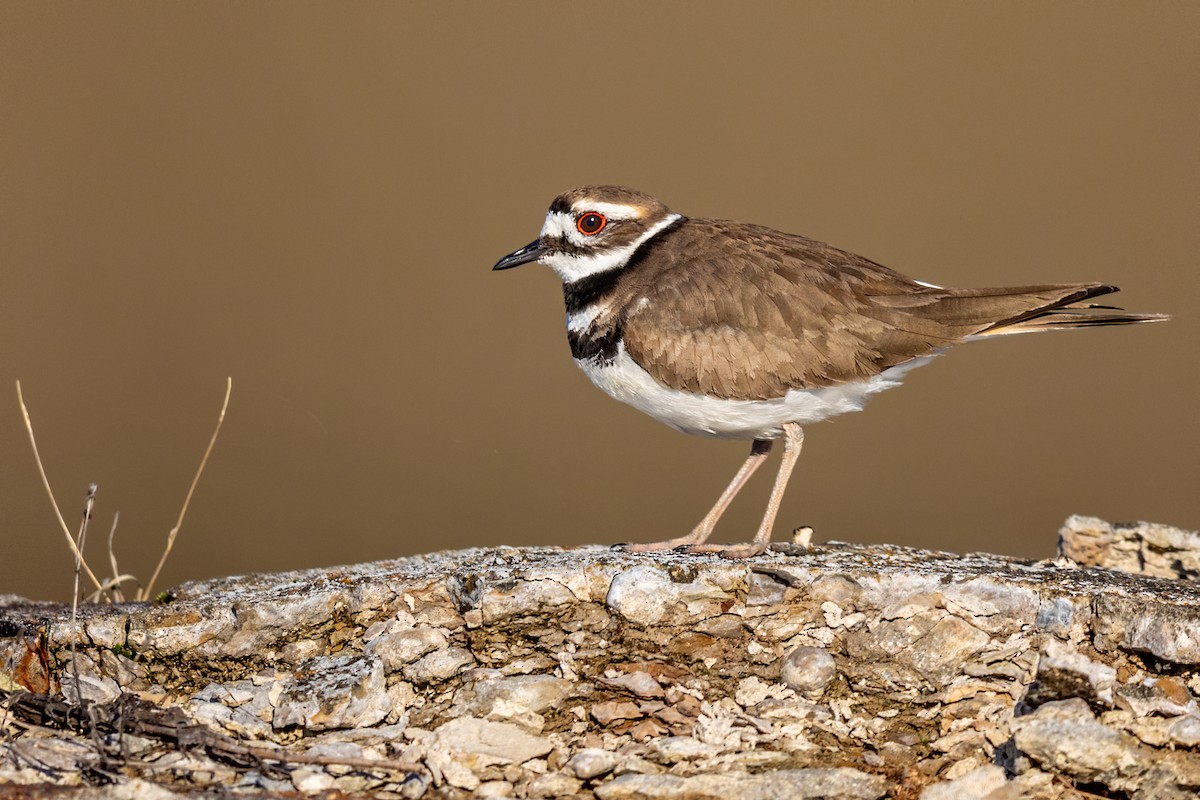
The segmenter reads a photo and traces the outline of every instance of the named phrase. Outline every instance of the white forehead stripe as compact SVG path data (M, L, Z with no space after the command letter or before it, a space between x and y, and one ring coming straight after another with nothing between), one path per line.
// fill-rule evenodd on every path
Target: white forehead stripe
M544 256L539 261L555 270L563 282L570 283L591 275L617 268L623 265L641 245L680 218L679 214L671 214L649 228L638 238L626 246L616 249L580 255L559 252ZM584 238L575 227L573 218L568 215L553 212L548 215L541 236L563 236L572 242L581 243Z
M548 212L545 221L540 233L541 238L549 237L554 238L569 237L572 232L577 232L575 219L572 215L560 212Z

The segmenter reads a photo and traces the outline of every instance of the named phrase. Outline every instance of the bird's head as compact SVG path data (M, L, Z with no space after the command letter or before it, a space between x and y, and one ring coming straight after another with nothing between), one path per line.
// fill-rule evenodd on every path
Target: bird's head
M501 270L536 261L551 267L566 284L594 274L621 267L641 244L680 217L653 197L632 189L610 186L585 186L563 193L551 203L538 239L499 260L492 269Z

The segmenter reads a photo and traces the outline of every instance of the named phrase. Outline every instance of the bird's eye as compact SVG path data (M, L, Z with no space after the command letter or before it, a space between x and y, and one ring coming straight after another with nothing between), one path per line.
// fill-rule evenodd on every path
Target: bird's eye
M600 232L606 225L607 221L605 216L596 212L586 212L577 219L577 229L585 235L593 235Z

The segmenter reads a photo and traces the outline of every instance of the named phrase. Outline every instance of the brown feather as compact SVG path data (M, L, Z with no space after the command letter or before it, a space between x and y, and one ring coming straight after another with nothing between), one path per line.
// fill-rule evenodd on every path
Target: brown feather
M596 319L597 326L620 325L627 353L664 386L726 399L757 400L781 397L790 389L815 388L868 379L884 370L977 336L1090 325L1154 321L1160 315L1136 315L1075 305L1117 289L1103 284L1048 285L992 289L929 288L874 262L805 237L735 222L696 218L663 235L654 256L619 278L609 308L626 310L623 318Z

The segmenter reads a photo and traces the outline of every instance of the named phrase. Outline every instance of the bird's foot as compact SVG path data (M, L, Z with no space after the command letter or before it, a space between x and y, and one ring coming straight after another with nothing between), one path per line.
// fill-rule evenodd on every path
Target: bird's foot
M767 548L767 543L751 543L736 545L704 544L684 545L675 548L676 552L691 554L714 554L726 558L740 560L752 558L765 552Z
M648 543L626 543L615 545L614 548L633 553L658 552L677 550L684 547L697 545L701 540L693 535L689 535L663 541Z

